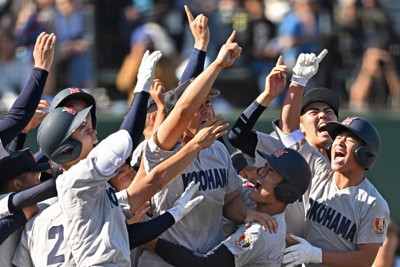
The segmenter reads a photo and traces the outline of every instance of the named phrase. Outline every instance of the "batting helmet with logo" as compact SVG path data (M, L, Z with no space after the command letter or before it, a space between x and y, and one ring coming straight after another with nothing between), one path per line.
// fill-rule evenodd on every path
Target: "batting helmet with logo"
M49 112L41 124L38 130L37 139L40 148L49 159L57 163L62 164L72 161L79 157L82 147L81 142L71 139L70 137L74 131L78 128L85 119L92 107L91 106L79 112L73 109L65 107L57 108Z
M57 93L56 95L52 101L49 109L50 111L56 109L56 108L65 106L68 101L73 100L80 100L84 101L87 105L88 106L92 106L91 113L93 128L96 129L97 118L96 117L96 103L94 97L90 94L79 88L66 88Z
M355 150L355 155L357 162L367 170L371 169L375 163L380 153L381 145L381 139L379 134L376 128L367 120L363 118L359 117L349 117L340 123L338 122L328 122L326 125L326 129L329 134L332 138L334 140L338 134L345 130L348 130L364 143L363 145Z
M269 155L261 151L257 150L258 154L267 160L268 164L283 177L284 181L274 186L274 192L277 199L287 204L297 201L307 190L310 184L312 175L308 164L301 154L294 150L289 148L283 148Z

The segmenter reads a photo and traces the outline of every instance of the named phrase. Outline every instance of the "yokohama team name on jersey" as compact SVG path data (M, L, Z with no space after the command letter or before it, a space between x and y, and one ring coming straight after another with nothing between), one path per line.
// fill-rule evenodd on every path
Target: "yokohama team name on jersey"
M227 169L218 168L220 169L215 169L195 171L181 174L182 179L185 189L192 180L196 183L200 183L199 191L205 191L220 188L225 188L227 184Z
M320 203L309 197L309 204L306 216L306 218L319 224L331 230L339 236L353 243L357 228L356 224L336 210L323 203Z

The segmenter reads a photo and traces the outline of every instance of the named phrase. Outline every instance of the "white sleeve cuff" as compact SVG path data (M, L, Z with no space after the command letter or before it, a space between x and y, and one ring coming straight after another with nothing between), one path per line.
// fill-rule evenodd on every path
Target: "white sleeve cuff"
M285 134L281 136L281 140L284 145L289 148L295 145L299 142L304 139L304 136L300 130L300 129L297 130L289 134Z

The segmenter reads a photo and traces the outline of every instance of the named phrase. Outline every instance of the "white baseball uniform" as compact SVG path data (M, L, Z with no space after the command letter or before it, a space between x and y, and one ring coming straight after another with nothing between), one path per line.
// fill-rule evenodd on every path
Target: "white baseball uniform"
M221 142L216 141L208 148L202 150L181 174L166 187L155 195L152 199L153 212L158 215L172 207L174 203L180 196L190 182L193 180L200 183L200 193L205 197L200 204L181 220L162 234L163 238L173 243L182 245L191 250L206 253L220 243L223 237L223 226L222 215L225 195L241 187L241 180L235 172L231 161L229 152ZM145 166L147 173L155 166L169 157L174 154L180 149L181 144L177 144L173 151L169 151L161 150L154 142L153 137L151 137L146 147L145 156ZM171 266L166 263L157 255L150 251L144 251L139 260L139 266Z
M273 216L277 221L279 227L277 233L272 233L262 230L260 223L254 223L248 228L243 225L239 226L237 230L224 241L221 244L226 246L235 258L235 266L281 266L282 259L286 243L285 244L286 231L287 233L284 212ZM249 193L253 190L243 186L241 189L241 196L244 202L250 207L255 207L256 204L249 197Z
M0 195L0 219L4 218L11 215L10 210L9 212L9 208L8 201L9 203L9 198L12 193L8 193Z
M68 237L68 244L71 249L74 260L78 266L130 266L130 257L128 237L125 221L125 217L119 204L113 188L106 182L117 174L118 165L124 161L121 159L113 159L114 167L110 175L103 175L96 168L97 153L105 153L99 149L109 139L105 139L89 153L89 155L85 158L58 177L56 182L59 201L65 220L64 226ZM128 132L120 129L118 137L121 147L127 147L131 146L131 140Z
M358 185L343 189L339 189L334 178L334 173L326 163L321 163L310 167L315 168L313 181L309 194L309 200L306 213L305 239L313 245L326 250L339 252L354 251L359 244L376 243L383 243L386 234L388 221L390 216L388 204L368 179L364 177L364 181ZM306 158L312 154L312 147L305 145L298 151Z

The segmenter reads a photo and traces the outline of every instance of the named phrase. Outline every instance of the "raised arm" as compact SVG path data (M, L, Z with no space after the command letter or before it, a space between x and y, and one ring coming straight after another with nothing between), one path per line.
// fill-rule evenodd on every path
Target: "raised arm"
M43 32L38 37L35 45L33 55L35 64L30 77L27 83L21 93L16 100L10 110L2 120L0 120L0 138L4 146L7 146L12 140L15 137L24 129L31 119L35 112L41 98L48 74L48 72L52 64L53 60L56 37L54 34L47 34Z
M279 125L281 129L284 133L290 133L296 131L300 126L301 104L304 89L309 79L313 77L317 73L319 64L321 60L325 57L328 51L325 48L317 57L314 53L308 54L300 54L294 67L290 85L284 99Z
M189 122L205 100L212 86L219 74L223 69L231 66L237 57L239 57L242 50L238 44L233 42L236 34L234 31L227 41L222 47L215 61L210 66L191 82L191 83L180 98L171 113L160 126L154 137L154 140L159 147L164 150L171 150L181 137Z
M162 55L161 51L156 51L150 54L147 50L143 56L137 77L138 77L138 81L135 87L134 92L134 98L131 104L127 114L124 119L119 129L124 129L128 131L132 139L133 145L133 150L137 147L141 140L141 138L144 128L146 119L147 109L147 105L149 97L149 92L154 78L154 74L157 61L158 62Z
M282 57L280 56L275 66L266 78L265 89L257 98L239 117L230 130L228 139L233 146L241 150L250 156L255 157L255 150L258 142L257 135L253 130L254 126L261 115L273 99L281 93L285 87L286 81L286 76L285 74L286 66L282 64Z
M189 61L180 79L180 83L197 76L203 71L206 57L206 53L207 49L209 43L210 35L208 24L208 18L202 14L198 15L195 19L188 6L185 4L185 11L187 15L188 20L190 29L195 40L194 47L190 56Z

